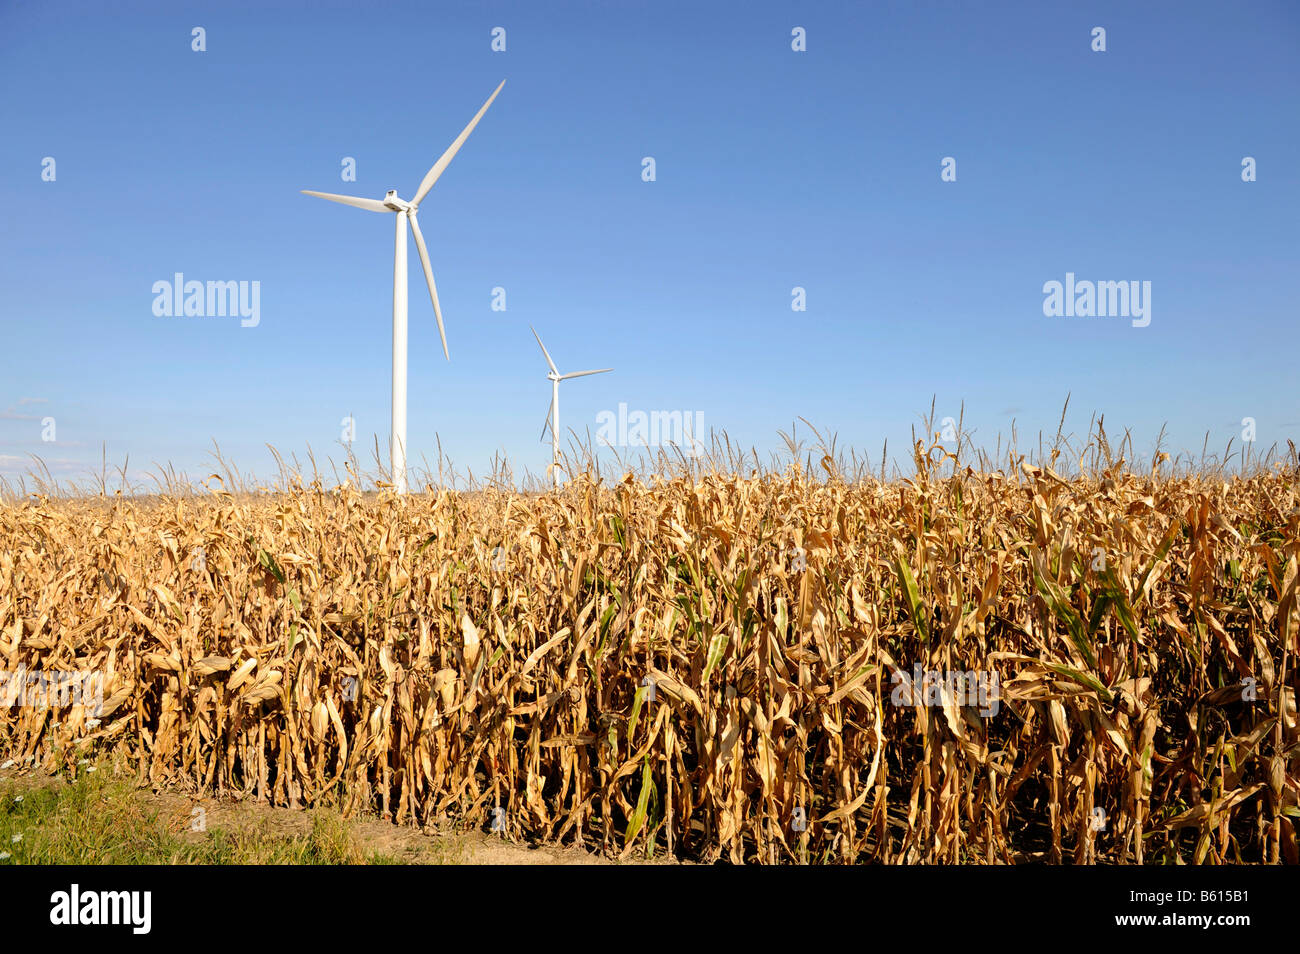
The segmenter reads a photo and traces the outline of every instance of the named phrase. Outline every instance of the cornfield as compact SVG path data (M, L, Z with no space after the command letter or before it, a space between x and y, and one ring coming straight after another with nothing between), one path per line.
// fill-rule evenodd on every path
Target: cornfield
M909 478L845 477L831 461L742 476L719 469L605 480L588 470L557 491L439 490L404 496L304 481L271 493L13 499L0 505L0 648L6 672L96 671L105 678L103 706L0 706L0 757L52 772L112 754L158 787L301 807L327 799L407 825L497 826L518 841L576 844L617 857L638 853L730 863L1299 863L1300 741L1295 710L1300 499L1294 466L1243 474L1135 473L1121 461L1065 477L1044 462L999 470L941 467L920 443ZM977 676L997 686L996 702L962 695Z

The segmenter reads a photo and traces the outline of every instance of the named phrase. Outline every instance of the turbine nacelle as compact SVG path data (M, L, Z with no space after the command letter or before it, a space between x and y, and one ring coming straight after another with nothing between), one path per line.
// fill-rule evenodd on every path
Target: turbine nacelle
M382 201L382 204L389 209L395 211L402 211L415 212L415 206L399 198L395 190L389 190Z

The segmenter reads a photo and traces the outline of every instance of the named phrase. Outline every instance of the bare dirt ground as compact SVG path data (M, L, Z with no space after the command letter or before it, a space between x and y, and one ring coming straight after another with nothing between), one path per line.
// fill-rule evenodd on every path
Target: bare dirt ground
M362 852L381 854L404 864L535 865L596 865L613 863L608 859L577 848L537 847L515 844L503 838L480 832L436 833L397 825L375 818L355 817L347 821L348 830ZM312 825L312 812L268 805L252 801L223 801L207 798L197 799L169 793L152 793L145 790L138 795L151 806L176 818L181 836L189 840L202 839L206 834L189 830L197 808L204 810L208 830L220 828L232 832L252 832L271 837L292 837L309 833Z

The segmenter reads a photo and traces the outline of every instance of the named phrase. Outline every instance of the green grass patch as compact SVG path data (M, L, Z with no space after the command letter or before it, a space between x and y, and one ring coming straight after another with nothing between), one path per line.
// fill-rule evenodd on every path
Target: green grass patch
M292 835L261 828L230 830L214 827L199 835L175 830L181 821L148 804L131 781L111 778L107 771L84 773L71 783L22 788L12 781L0 783L0 865L26 864L161 865L188 864L237 865L335 865L400 863L397 859L362 849L343 818L323 810L312 814L310 832Z

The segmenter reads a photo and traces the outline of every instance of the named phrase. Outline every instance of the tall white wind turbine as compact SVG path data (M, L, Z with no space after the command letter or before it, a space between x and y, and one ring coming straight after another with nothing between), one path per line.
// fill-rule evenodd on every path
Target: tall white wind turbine
M399 198L391 189L382 200L303 190L305 194L372 211L396 213L396 228L393 297L392 403L391 407L390 460L394 490L398 493L407 493L406 452L407 370L407 223L414 236L436 317L445 357L449 358L441 310L426 245L417 221L418 207L482 118L505 84L503 80L466 127L424 176L413 199L408 202Z
M559 372L536 330L532 328L535 337L544 355L550 369L547 377L552 383L552 400L542 432L544 438L547 429L551 429L553 458L551 468L555 485L559 485L560 458L559 443L559 383L563 380L612 371L612 368L580 371L563 374Z

